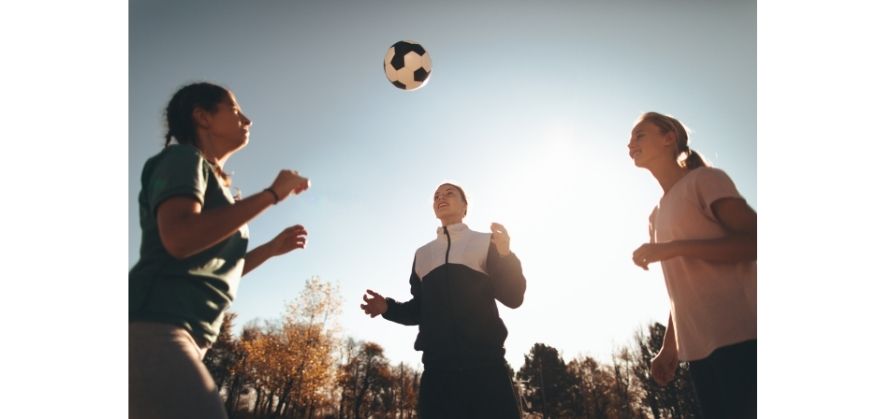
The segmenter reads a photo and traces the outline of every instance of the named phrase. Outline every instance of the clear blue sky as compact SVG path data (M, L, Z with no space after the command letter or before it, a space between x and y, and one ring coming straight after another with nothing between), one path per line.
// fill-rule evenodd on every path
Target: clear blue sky
M285 227L300 222L310 231L308 248L270 261L244 279L232 309L239 314L238 327L250 319L276 319L313 274L339 284L345 301L340 322L345 335L382 344L390 361L419 365L420 354L411 348L418 329L364 316L358 305L366 287L401 300L409 297L408 279L414 250L435 237L436 220L430 207L436 185L450 179L464 186L470 203L467 225L484 232L492 221L502 222L511 232L513 250L522 259L528 286L524 305L515 311L499 305L510 335L506 343L508 361L517 369L533 343L542 342L560 349L566 359L585 353L608 363L614 347L630 343L637 329L653 321L667 322L668 299L658 265L646 272L631 264L630 253L647 239L647 217L662 192L651 174L632 165L626 146L633 120L642 112L652 110L675 115L693 130L693 145L714 165L728 172L750 204L757 209L756 6L755 1L520 1L516 2L316 1L129 1L129 267L137 261L140 236L137 213L140 171L145 160L163 147L163 108L178 86L203 79L230 87L254 124L249 145L226 164L235 185L248 195L269 186L280 168L296 169L313 180L311 190L268 211L250 224L252 245L263 243ZM387 48L398 40L416 40L431 54L434 69L428 85L415 92L403 92L386 82L381 63Z

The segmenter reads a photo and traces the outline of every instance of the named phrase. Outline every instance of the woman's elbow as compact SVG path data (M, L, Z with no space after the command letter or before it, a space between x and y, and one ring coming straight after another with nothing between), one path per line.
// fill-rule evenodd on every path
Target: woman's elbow
M524 298L525 289L523 287L519 292L511 294L499 299L504 305L512 309L515 309L519 307L523 304Z
M508 307L512 309L515 309L521 306L524 300L524 295L520 295L516 297L507 302L503 303Z
M753 234L747 234L745 237L745 244L744 246L745 250L746 258L754 262L757 260L757 238L754 230Z
M183 260L191 256L191 253L181 241L160 233L160 240L163 247L166 252L170 255L177 260Z
M164 247L169 254L175 259L180 261L186 259L191 256L186 250L182 248L173 247L165 246Z

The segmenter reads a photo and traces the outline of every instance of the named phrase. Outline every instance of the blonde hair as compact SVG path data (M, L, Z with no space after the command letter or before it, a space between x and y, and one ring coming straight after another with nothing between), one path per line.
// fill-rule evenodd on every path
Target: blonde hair
M648 121L651 122L659 128L662 134L673 132L676 137L676 153L675 158L679 167L693 169L700 167L709 167L709 165L699 153L688 146L689 138L688 131L684 125L674 117L654 112L647 112L638 117L637 124Z

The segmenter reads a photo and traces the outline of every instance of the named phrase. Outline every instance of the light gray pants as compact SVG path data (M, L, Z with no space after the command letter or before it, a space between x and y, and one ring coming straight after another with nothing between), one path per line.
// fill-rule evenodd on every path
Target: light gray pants
M166 324L143 322L129 322L129 419L160 419L191 418L226 419L227 415L213 379L202 361L207 348L200 348L190 334L182 327Z

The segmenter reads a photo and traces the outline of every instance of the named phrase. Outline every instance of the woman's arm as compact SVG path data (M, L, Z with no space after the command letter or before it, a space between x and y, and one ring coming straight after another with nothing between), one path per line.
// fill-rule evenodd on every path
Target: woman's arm
M504 226L498 223L491 223L491 233L490 244L487 256L487 266L489 278L492 284L494 297L506 306L514 309L519 307L523 302L526 289L526 280L523 274L520 260L510 251L510 239L509 234Z
M165 249L176 259L184 259L212 247L238 231L241 227L274 203L275 199L271 192L264 191L241 200L232 205L203 211L202 204L193 197L172 197L161 203L157 210L157 220L159 235Z
M379 295L376 297L381 297L384 301L385 305L385 309L380 313L385 319L405 325L417 325L420 321L421 293L421 281L415 270L415 262L413 259L413 266L409 281L412 298L408 301L400 303L391 298L384 298Z
M678 356L675 339L675 334L672 321L672 313L669 317L664 339L661 348L651 362L651 370L653 378L659 385L666 385L674 379L676 371L678 367Z
M646 270L649 263L665 260L680 256L697 258L717 263L731 263L756 260L756 212L741 198L723 198L712 203L711 208L715 217L727 232L725 237L715 239L699 240L679 240L663 243L646 243L639 247L634 253L633 257L634 263Z
M231 205L204 211L201 203L194 197L174 196L160 203L157 209L157 220L159 235L165 249L175 258L183 259L196 254L217 244L237 231L244 225L269 207L293 194L297 194L309 188L309 180L298 175L297 171L281 170L269 189L252 195Z
M242 275L246 275L272 257L279 256L299 248L303 249L306 245L307 237L307 232L303 226L299 225L295 225L284 230L269 242L255 248L247 253L245 257L244 266Z

